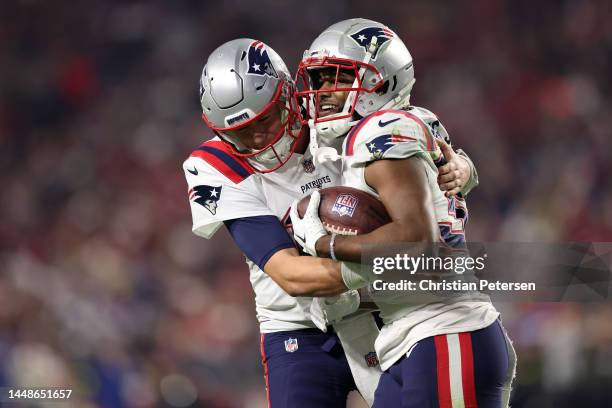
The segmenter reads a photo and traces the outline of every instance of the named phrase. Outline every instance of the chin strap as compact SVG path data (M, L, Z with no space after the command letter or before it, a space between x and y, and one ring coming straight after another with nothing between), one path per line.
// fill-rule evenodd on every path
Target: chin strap
M314 119L309 119L308 123L309 127L310 136L309 149L312 156L315 165L324 163L328 161L334 161L342 159L338 153L335 148L328 146L319 146L318 141L317 135L317 131L315 126Z

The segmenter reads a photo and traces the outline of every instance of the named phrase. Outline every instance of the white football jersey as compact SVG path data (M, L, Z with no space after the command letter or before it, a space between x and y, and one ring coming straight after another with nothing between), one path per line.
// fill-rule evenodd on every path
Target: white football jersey
M446 198L437 183L437 168L432 158L440 155L434 137L446 137L446 132L434 114L423 108L413 107L407 110L383 110L370 115L357 124L344 140L343 155L342 185L357 188L379 197L376 192L365 182L365 167L370 162L383 159L402 159L418 157L426 170L430 190L434 201L436 218L440 227L441 238L451 246L464 243L464 224L467 218L467 208L462 198ZM387 369L396 361L408 352L415 343L424 338L436 335L476 330L489 326L499 315L485 294L442 297L440 301L420 304L410 300L407 292L377 292L370 287L371 297L379 307L385 324L376 342L376 350L383 370Z
M289 210L292 202L296 199L309 194L315 189L339 185L340 178L340 162L329 162L315 167L309 151L304 154L295 153L285 165L273 172L264 174L255 172L240 158L234 155L218 137L206 142L196 149L184 163L183 167L188 185L189 198L193 221L193 233L208 239L222 226L224 221L248 217L270 215L277 217L286 228L290 228ZM290 296L253 262L247 258L250 274L250 279L255 293L256 311L262 333L293 330L316 327L311 319L310 309L312 298Z

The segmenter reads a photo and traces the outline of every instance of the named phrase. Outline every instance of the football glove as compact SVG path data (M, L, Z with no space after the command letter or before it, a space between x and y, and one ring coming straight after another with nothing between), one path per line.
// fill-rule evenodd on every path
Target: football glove
M360 302L360 296L357 290L350 290L337 296L321 298L314 298L311 307L311 316L323 316L323 322L313 320L320 329L325 332L326 330L326 325L332 325L343 319L344 317L353 313L359 308Z
M309 203L303 218L299 217L297 209L299 199L292 203L290 214L295 241L302 247L304 252L313 256L317 256L315 245L319 238L328 234L319 217L318 212L320 201L320 193L316 189L311 195Z

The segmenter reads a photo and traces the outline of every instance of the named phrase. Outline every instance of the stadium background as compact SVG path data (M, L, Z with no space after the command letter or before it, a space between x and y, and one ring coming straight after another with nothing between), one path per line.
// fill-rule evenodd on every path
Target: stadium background
M75 389L71 407L265 407L264 384L252 295L244 262L224 231L209 243L192 235L182 162L192 148L210 136L199 117L198 80L206 56L221 43L240 36L253 36L275 47L293 71L304 49L327 25L348 17L367 17L386 23L403 38L414 58L417 79L412 102L437 112L457 145L467 150L479 169L481 184L470 196L469 240L544 241L612 241L612 191L610 158L612 43L612 4L604 1L476 1L451 3L423 1L274 1L58 1L14 0L0 4L0 265L0 385L37 384ZM609 403L612 381L612 309L610 304L507 304L498 304L518 352L519 368L513 407L601 407Z

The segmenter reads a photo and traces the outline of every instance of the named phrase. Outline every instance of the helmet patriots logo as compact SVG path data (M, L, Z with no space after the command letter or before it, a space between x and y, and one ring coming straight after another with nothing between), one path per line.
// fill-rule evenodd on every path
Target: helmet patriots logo
M411 141L415 141L416 139L411 137L393 134L389 134L387 135L383 135L375 138L366 144L367 149L372 153L373 158L377 160L383 158L384 153L393 146L399 143L404 142Z
M265 50L265 45L260 41L255 41L249 46L248 55L248 62L249 66L246 74L250 74L264 76L264 75L275 78L279 78L273 66L268 54L267 50Z
M363 47L367 53L373 37L377 38L377 46L372 55L372 59L376 59L376 56L381 46L390 39L394 37L394 33L389 29L385 27L384 28L378 27L366 27L355 33L350 35L350 36L358 45Z
M189 190L189 199L192 200L206 208L211 214L215 215L218 206L218 202L221 194L222 186L217 186L219 187L204 185L199 185Z

